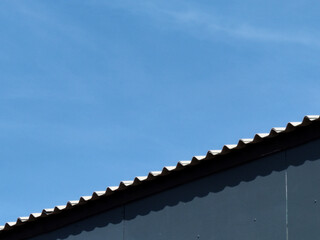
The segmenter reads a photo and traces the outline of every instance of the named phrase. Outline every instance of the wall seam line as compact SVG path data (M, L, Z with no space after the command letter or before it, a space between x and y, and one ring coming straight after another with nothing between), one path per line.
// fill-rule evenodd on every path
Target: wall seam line
M125 204L123 207L123 230L122 228L123 232L123 238L121 239L125 240L125 218L126 220L125 215Z
M285 208L286 214L286 240L289 240L289 236L288 221L288 172L286 168L285 173L285 206L286 210ZM285 151L285 161L287 164L287 151Z

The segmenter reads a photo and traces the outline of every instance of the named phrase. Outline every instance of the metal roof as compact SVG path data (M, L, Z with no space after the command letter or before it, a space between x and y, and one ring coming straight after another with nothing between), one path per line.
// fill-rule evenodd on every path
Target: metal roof
M55 215L80 205L84 205L100 198L110 196L117 192L122 191L131 186L135 186L145 182L149 182L154 180L161 176L167 175L171 172L179 171L189 166L193 166L203 161L214 161L217 156L226 155L237 149L243 149L250 145L253 145L261 142L267 139L271 139L279 135L279 134L291 132L298 128L310 125L313 122L320 122L320 115L308 115L303 118L302 122L289 122L286 127L278 128L272 128L269 133L258 133L251 139L240 139L237 144L231 145L224 145L221 150L209 150L205 156L195 156L189 161L179 161L176 166L166 166L160 171L151 172L146 176L137 176L134 180L128 181L123 181L117 186L112 186L108 187L103 191L96 191L90 196L83 196L78 199L80 200L68 201L66 205L56 206L53 208L43 209L41 213L33 213L26 217L19 217L16 222L7 222L4 226L0 226L0 233L12 229L16 226L24 225L25 223L34 221L43 218L45 218L50 215Z

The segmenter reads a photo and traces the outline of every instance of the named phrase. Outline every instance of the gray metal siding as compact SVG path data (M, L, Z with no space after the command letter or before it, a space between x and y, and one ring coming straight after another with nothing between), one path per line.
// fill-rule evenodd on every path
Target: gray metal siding
M197 196L194 196L195 200L184 202L183 198L193 193L192 186L200 187L198 182L209 181L210 177L200 180L195 180L212 174L214 178L219 178L218 171L224 171L222 182L227 186L229 180L233 181L234 175L230 176L230 171L240 176L240 182L258 181L252 185L259 184L259 177L271 175L267 178L273 179L272 171L284 173L285 177L274 185L285 185L285 214L286 236L288 240L289 227L294 236L307 237L305 235L316 236L317 232L314 228L318 227L317 212L317 190L312 186L318 182L317 173L318 166L317 162L307 162L320 159L318 150L320 138L320 116L305 116L303 121L290 123L284 128L272 128L269 134L256 134L253 139L240 139L237 145L226 145L220 150L209 150L205 156L194 156L191 161L179 161L176 166L164 167L160 172L150 172L146 177L137 177L132 181L121 181L119 186L109 187L105 190L95 192L90 196L82 196L79 200L69 201L64 205L42 210L41 213L34 213L24 217L19 217L17 221L7 222L4 226L0 226L0 239L14 240L25 239L59 229L53 234L47 234L42 236L51 236L55 234L58 238L65 229L70 229L66 232L75 232L74 236L80 235L90 219L99 219L98 216L91 218L90 216L108 211L114 208L122 209L122 233L124 239L128 238L126 234L132 222L136 217L132 217L134 212L130 210L130 205L148 201L148 196L152 195L156 202L172 190L168 189L174 188L172 195L178 195L178 200L189 205L181 210L186 215L194 215L199 213L201 217L206 215L197 206ZM218 208L211 211L210 206L204 207L214 213L209 220L224 218L219 216L219 211L228 212L229 210L234 218L240 217L241 219L252 210L258 216L261 209L255 209L253 205L247 206L242 203L251 202L242 196L247 190L254 200L261 193L254 188L250 191L250 185L239 184L240 193L237 192L237 188L228 195L228 190L223 190L206 194L209 201L212 193L215 193L210 203L216 206L224 206L224 211ZM265 208L273 196L277 198L278 191L269 194L269 190L273 185L269 183L262 183L263 193L269 195L270 199L262 199ZM243 165L244 173L238 170L227 170L249 162L254 161L258 162ZM309 217L310 224L299 225L299 221L303 221L302 216ZM234 203L223 204L233 198L241 201ZM175 206L175 210L179 210L179 203L172 205L165 203L167 207ZM309 206L310 198L314 198L314 206ZM138 210L146 213L146 204ZM186 187L182 193L178 192L184 187L176 187L182 184ZM281 162L276 156L282 151ZM172 196L165 197L166 201L172 201ZM247 179L248 171L253 178L249 180ZM260 156L268 156L271 154L275 155L264 159ZM173 215L180 217L182 213L178 213ZM156 220L157 224L162 224L161 220ZM214 182L212 186L217 187L218 183ZM224 225L230 223L229 217ZM194 207L199 212L192 212ZM144 220L150 215L145 214ZM198 223L187 222L189 225ZM135 216L141 216L140 211ZM97 224L102 219L93 222ZM164 224L168 230L171 227ZM222 196L222 200L215 200ZM65 238L70 236L64 233ZM79 222L82 218L87 220ZM129 224L126 228L125 221ZM149 206L155 206L154 202ZM243 207L237 207L238 203ZM264 212L263 217L268 215ZM177 223L175 227L180 228ZM219 235L215 232L215 236Z
M205 177L139 200L68 226L53 232L41 235L30 240L55 240L59 239L78 240L90 239L95 240L105 239L120 240L158 240L162 239L171 240L205 239L228 240L240 239L247 240L281 239L285 240L318 239L320 232L320 140L316 140L292 149L271 155L260 159L222 172Z
M244 165L206 177L131 203L121 208L110 211L58 230L32 239L37 240L47 239L51 240L60 239L80 240L87 239L102 239L149 240L166 239L170 240L203 239L221 239L225 240L232 239L285 239L286 233L286 216L285 171L285 153L279 153Z
M123 215L124 217L123 207L112 210L95 216L68 226L55 231L50 233L44 234L31 239L34 240L60 240L64 239L73 240L104 240L108 239L115 240L123 240Z
M292 164L288 169L288 221L289 239L291 240L312 239L319 239L320 233L320 157L320 140L318 140L287 151L287 161Z
M130 204L126 205L125 240L135 240L150 239L157 240L164 239L169 240L214 239L232 240L237 239L285 239L286 230L285 219L285 175L283 171L277 172L270 172L270 165L276 168L281 168L285 161L284 154L281 153L228 171L213 175Z

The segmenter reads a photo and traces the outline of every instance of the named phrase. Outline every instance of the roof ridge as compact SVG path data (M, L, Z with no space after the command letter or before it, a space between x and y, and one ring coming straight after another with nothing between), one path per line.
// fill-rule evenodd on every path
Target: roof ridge
M202 161L211 160L215 158L220 155L224 155L229 153L237 149L241 149L251 144L259 143L265 139L270 138L277 136L282 133L286 132L290 132L296 129L297 127L306 126L310 124L314 121L320 121L320 115L308 115L303 118L302 122L290 122L284 127L275 127L271 129L269 133L258 133L252 138L244 138L239 140L237 144L228 144L223 146L221 150L209 150L205 156L193 156L191 160L184 161L180 161L174 166L169 166L163 167L162 171L155 171L149 172L147 176L138 176L134 178L134 180L125 181L121 181L118 186L111 186L107 187L105 191L97 191L93 192L91 196L82 196L77 200L68 201L65 205L56 206L53 208L47 209L43 209L41 213L33 213L28 216L24 217L20 217L14 222L7 222L4 226L0 226L0 232L10 229L17 225L21 225L27 222L53 214L55 214L78 205L82 205L90 201L92 201L101 197L111 195L117 191L121 191L131 186L139 185L143 182L150 181L160 176L168 175L172 171L178 171L185 168L189 166L195 165Z

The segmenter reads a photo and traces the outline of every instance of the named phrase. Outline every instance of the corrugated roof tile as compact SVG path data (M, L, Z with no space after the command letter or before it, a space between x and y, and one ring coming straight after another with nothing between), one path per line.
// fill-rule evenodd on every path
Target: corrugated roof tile
M4 231L10 229L14 226L23 224L26 222L35 220L37 218L57 213L71 207L75 206L79 204L84 204L88 201L100 198L101 196L110 195L114 192L119 190L123 190L132 185L136 185L141 183L145 181L150 181L156 177L168 174L172 171L176 171L184 168L190 165L198 164L201 161L206 160L210 160L221 154L226 154L236 149L243 148L247 145L257 143L261 141L265 138L271 138L276 136L284 132L292 131L296 128L301 126L305 126L309 124L314 121L320 121L320 115L309 115L304 117L302 122L289 122L285 128L272 128L269 133L259 133L255 135L253 139L239 139L238 144L232 145L224 145L222 150L209 150L205 156L196 156L192 157L191 161L182 161L178 162L176 166L168 166L163 168L162 171L157 171L149 172L148 176L137 177L132 181L124 181L120 182L119 186L112 186L107 188L106 191L99 191L93 192L92 196L83 196L78 200L68 202L67 205L57 206L53 208L45 209L40 213L33 213L28 217L21 217L17 219L17 222L7 222L4 226L0 226L0 231Z

